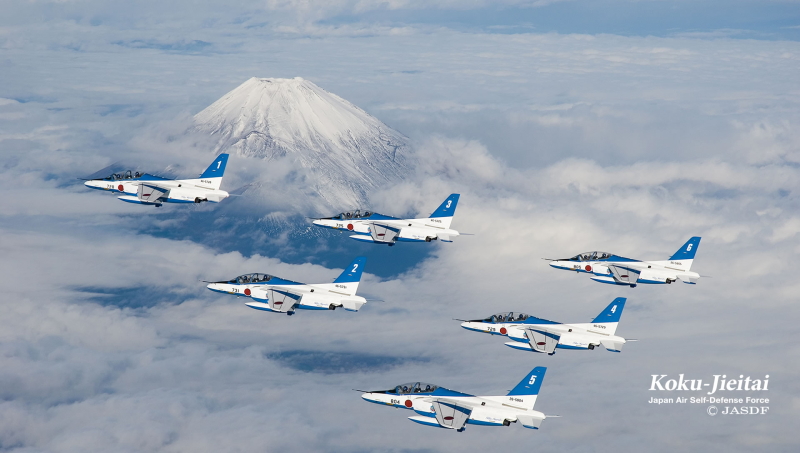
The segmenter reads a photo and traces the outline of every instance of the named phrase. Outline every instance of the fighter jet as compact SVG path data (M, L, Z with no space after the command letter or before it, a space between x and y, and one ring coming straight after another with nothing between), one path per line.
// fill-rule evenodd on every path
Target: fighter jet
M356 240L393 246L396 242L430 242L435 239L445 242L452 242L451 237L458 236L459 232L450 228L460 195L452 193L428 218L404 219L388 216L369 211L359 211L342 213L334 217L314 219L313 224L317 226L354 233L348 237Z
M690 271L701 237L692 237L676 252L667 261L642 261L626 258L609 253L596 251L580 254L568 259L549 260L551 266L555 268L590 274L590 278L597 282L635 287L638 283L649 284L670 284L679 279L688 284L696 284L700 277L697 273Z
M367 257L357 257L332 283L306 284L284 279L267 274L245 274L229 281L211 282L206 287L212 291L240 296L250 297L253 301L245 303L249 307L260 310L293 315L297 309L314 310L334 310L340 307L348 311L357 311L367 302L365 298L355 295Z
M416 382L399 385L389 390L378 391L363 393L362 398L366 401L398 408L413 410L419 415L408 417L412 421L424 425L456 430L463 433L467 424L491 426L506 426L519 421L525 428L538 429L546 415L533 409L546 371L546 367L536 367L515 387L506 396L476 396L451 390L431 384Z
M114 172L110 176L98 178L91 178L84 183L86 187L124 194L117 198L126 202L160 207L164 203L190 203L213 202L217 203L230 195L226 192L219 189L221 184L229 154L220 154L204 172L196 179L174 180L130 170L123 172Z
M526 314L509 312L497 314L482 320L465 321L460 325L468 330L506 336L514 341L504 343L510 347L521 350L551 354L555 354L556 348L569 349L593 349L601 344L607 351L620 352L625 339L614 334L616 330L627 298L618 297L610 304L590 323L564 324L530 316Z

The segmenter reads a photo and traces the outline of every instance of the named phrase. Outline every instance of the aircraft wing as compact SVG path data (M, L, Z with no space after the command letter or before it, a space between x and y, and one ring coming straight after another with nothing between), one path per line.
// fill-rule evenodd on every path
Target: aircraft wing
M553 354L560 339L560 335L550 332L546 329L526 327L525 330L526 335L529 340L531 347L536 351L549 354Z
M445 399L434 399L431 403L435 413L437 422L442 426L446 428L459 430L464 428L472 412L473 408L469 405Z
M154 184L139 184L138 189L138 199L141 201L154 203L160 198L164 196L168 196L169 189L164 188Z
M290 291L274 289L270 287L267 291L268 303L269 307L273 310L281 312L287 312L293 310L294 306L299 302L302 297L302 294L298 294Z
M641 271L636 270L626 267L615 265L609 265L608 268L612 274L612 276L616 282L626 284L635 284L638 280Z
M372 238L375 242L393 242L398 235L401 229L390 226L386 224L372 223L369 228L370 234Z

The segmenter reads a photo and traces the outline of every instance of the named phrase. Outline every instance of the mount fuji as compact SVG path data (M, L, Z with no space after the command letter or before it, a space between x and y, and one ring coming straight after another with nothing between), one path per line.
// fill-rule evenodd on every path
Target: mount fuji
M412 169L407 156L409 140L360 108L300 77L289 79L252 77L194 116L196 131L211 138L215 153L225 152L247 158L274 161L286 159L293 165L292 184L271 184L257 179L249 194L261 196L283 196L296 201L296 193L306 194L300 204L304 208L312 208L319 213L329 213L333 210L350 209L368 204L370 192L401 180ZM282 189L296 190L290 193Z

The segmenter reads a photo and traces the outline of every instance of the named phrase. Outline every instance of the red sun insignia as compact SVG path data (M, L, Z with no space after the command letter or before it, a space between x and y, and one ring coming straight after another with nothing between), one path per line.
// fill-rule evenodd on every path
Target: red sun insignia
M503 327L500 329L500 333L504 335L507 334L507 329Z
M125 191L124 190L124 186L121 184L119 185L118 186L118 190L121 192Z
M251 294L251 290L248 288L247 287L244 291L244 293L246 296L250 296Z
M347 229L352 231L354 228L353 224L348 224L347 227Z
M591 272L592 270L592 269L591 265L587 265L586 264L585 269L587 272Z
M404 404L406 407L411 408L413 404L412 401L407 399Z

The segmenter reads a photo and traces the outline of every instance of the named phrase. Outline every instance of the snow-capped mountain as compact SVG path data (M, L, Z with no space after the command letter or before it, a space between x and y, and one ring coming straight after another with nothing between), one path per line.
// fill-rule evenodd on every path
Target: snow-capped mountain
M303 78L286 79L253 77L194 116L195 130L212 137L216 152L225 152L249 158L276 161L288 159L295 170L288 188L270 181L256 180L249 194L268 196L284 195L293 199L299 194L306 198L302 204L322 213L368 205L368 193L399 181L412 167L407 157L408 139L353 104Z

